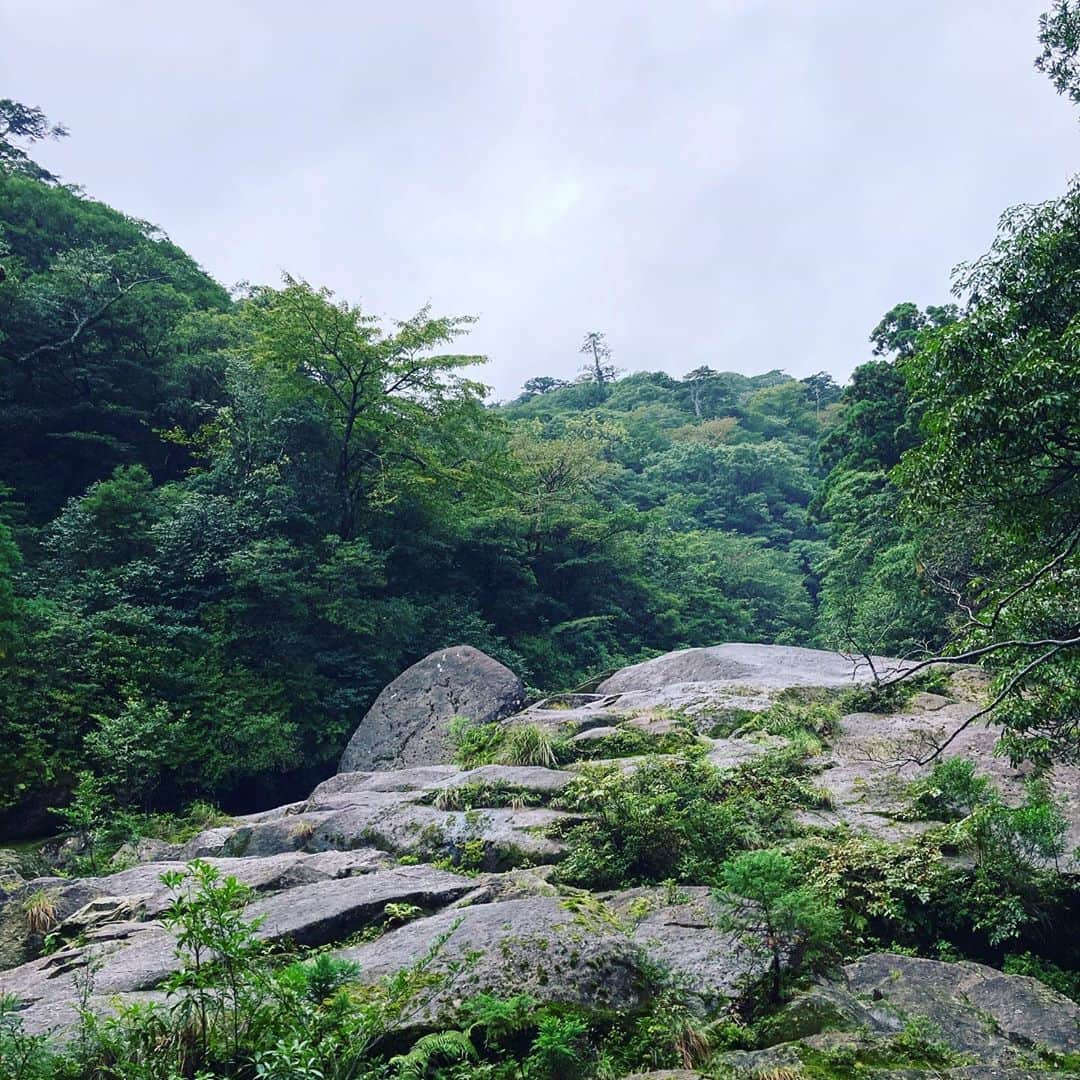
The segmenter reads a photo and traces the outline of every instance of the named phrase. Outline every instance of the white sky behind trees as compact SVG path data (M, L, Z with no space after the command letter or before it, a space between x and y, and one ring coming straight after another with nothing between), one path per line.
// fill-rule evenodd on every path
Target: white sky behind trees
M702 364L751 374L780 366L799 378L824 368L842 380L869 355L868 331L894 302L945 302L951 267L986 250L1002 209L1059 194L1080 160L1080 118L1035 69L1037 17L1050 0L747 0L438 0L186 1L0 0L0 94L41 108L71 129L70 139L38 149L38 160L99 199L159 225L221 282L277 283L285 269L384 315L405 317L430 299L436 312L481 316L466 348L491 356L480 377L507 399L532 375L574 376L585 330L605 330L619 367L683 373Z

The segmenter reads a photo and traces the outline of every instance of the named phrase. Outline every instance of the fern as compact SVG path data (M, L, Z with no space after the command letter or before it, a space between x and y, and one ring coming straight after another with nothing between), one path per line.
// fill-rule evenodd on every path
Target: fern
M423 1037L416 1042L408 1054L398 1055L391 1059L390 1065L396 1068L399 1080L423 1080L432 1064L439 1059L457 1062L462 1062L477 1058L476 1050L465 1031L448 1030L432 1033Z

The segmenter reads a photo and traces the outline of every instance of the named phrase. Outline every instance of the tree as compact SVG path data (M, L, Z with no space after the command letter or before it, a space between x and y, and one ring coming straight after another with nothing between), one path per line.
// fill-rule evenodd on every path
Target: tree
M287 398L311 397L322 406L334 442L333 482L339 509L337 532L346 540L353 535L361 507L394 495L394 481L406 482L409 473L427 478L440 468L428 438L432 427L478 404L483 388L477 383L452 375L457 369L482 362L476 355L435 353L466 333L472 317L431 317L428 307L384 333L377 319L356 306L334 300L332 292L286 276L283 290L259 290L247 308L254 335L254 359L277 376L279 393Z
M720 374L707 366L701 366L688 373L683 380L689 390L691 403L696 419L702 419L708 414L715 414L718 408L731 403L731 395L721 380Z
M955 305L929 306L923 311L910 301L895 305L871 332L870 339L874 346L874 354L879 356L895 353L898 359L904 359L912 355L915 351L919 334L926 329L944 326L956 319L958 312Z
M1036 68L1048 76L1059 94L1066 94L1075 104L1080 104L1080 64L1077 59L1080 48L1080 9L1074 0L1057 0L1052 9L1040 16L1038 41L1044 49L1035 62Z
M725 865L722 872L723 886L716 896L723 910L718 923L722 929L737 931L744 943L768 960L770 997L774 1003L781 999L786 978L807 971L820 970L835 954L835 946L841 923L839 912L827 899L808 886L801 884L801 874L791 858L775 850L761 850L740 854Z
M527 379L523 385L522 394L518 397L517 402L522 403L531 399L564 387L569 385L565 380L544 376Z
M43 182L55 183L58 178L32 160L24 149L17 145L18 140L30 144L47 139L57 140L70 134L63 125L50 124L42 109L23 105L10 99L0 99L0 169L21 173Z
M617 368L610 362L612 354L604 334L596 331L590 331L585 336L578 353L589 357L590 361L583 370L585 377L596 385L599 396L603 398L606 394L607 385L617 376Z
M820 421L823 407L836 402L840 399L842 391L828 372L818 372L799 381L806 389L807 400L814 402L815 416Z
M993 710L1006 727L1005 743L1015 758L1080 760L1080 418L1080 385L1075 378L1080 350L1080 182L1074 181L1063 197L1040 205L1018 207L1006 213L990 253L960 270L954 290L968 300L961 318L920 338L920 347L900 363L913 395L923 405L922 444L907 453L896 472L910 517L939 538L966 529L972 534L964 562L942 561L935 576L956 602L959 622L951 653L960 659L985 660L996 672L996 692L989 706L967 723Z
M109 475L117 465L143 464L158 480L177 477L192 461L186 445L164 433L190 434L219 400L221 363L209 334L187 332L200 315L222 312L229 304L228 295L155 229L68 190L0 169L0 187L6 275L0 286L0 425L7 435L0 446L0 483L12 488L12 500L25 503L32 524L47 520L71 497L83 494L88 485Z

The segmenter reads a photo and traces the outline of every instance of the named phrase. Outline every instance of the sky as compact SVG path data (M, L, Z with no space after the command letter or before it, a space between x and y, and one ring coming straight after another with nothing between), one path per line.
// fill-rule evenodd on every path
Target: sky
M38 149L37 159L89 194L160 226L221 282L275 283L287 270L387 318L405 318L429 301L436 313L479 316L466 348L490 358L478 376L505 400L532 376L574 377L585 331L605 331L619 367L682 374L700 365L752 374L780 367L798 378L824 369L842 381L869 356L868 333L894 302L946 302L953 266L986 250L1002 209L1059 194L1080 162L1080 116L1033 67L1038 15L1050 0L549 0L258 0L185 0L184 4L103 0L0 0L0 95L40 107L71 130L70 138Z

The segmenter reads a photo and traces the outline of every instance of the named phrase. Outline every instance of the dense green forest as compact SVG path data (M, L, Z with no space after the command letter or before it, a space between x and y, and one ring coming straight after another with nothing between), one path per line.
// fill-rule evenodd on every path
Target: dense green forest
M5 607L3 773L0 805L25 827L27 810L63 802L80 772L93 772L113 801L158 809L198 796L245 806L326 771L380 686L432 649L464 640L503 660L538 688L557 689L655 651L727 640L813 642L825 531L813 503L824 475L817 445L841 415L840 390L826 374L799 381L774 371L754 378L700 367L681 380L656 372L618 377L597 365L572 385L537 376L514 403L493 407L471 374L477 358L458 352L471 320L423 312L390 327L302 280L228 294L160 233L48 178L9 168L3 175L2 383Z
M751 377L700 365L683 377L616 371L601 333L586 336L584 371L573 383L534 375L514 402L492 405L464 346L471 319L423 311L389 326L305 280L227 292L158 229L103 205L37 167L24 148L58 131L37 111L7 101L0 195L4 277L0 285L0 477L1 807L7 835L49 828L48 807L65 803L81 777L104 805L140 810L174 808L196 797L244 808L296 791L327 770L381 685L435 647L465 641L504 661L539 689L568 689L604 670L669 649L735 640L804 644L910 655L985 646L1004 682L1013 740L1076 750L1075 557L1078 518L1074 290L1080 192L1006 214L992 251L959 274L956 303L925 309L901 302L872 331L875 354L842 391L826 373L796 380L777 370ZM1046 641L1036 680L1009 685Z

